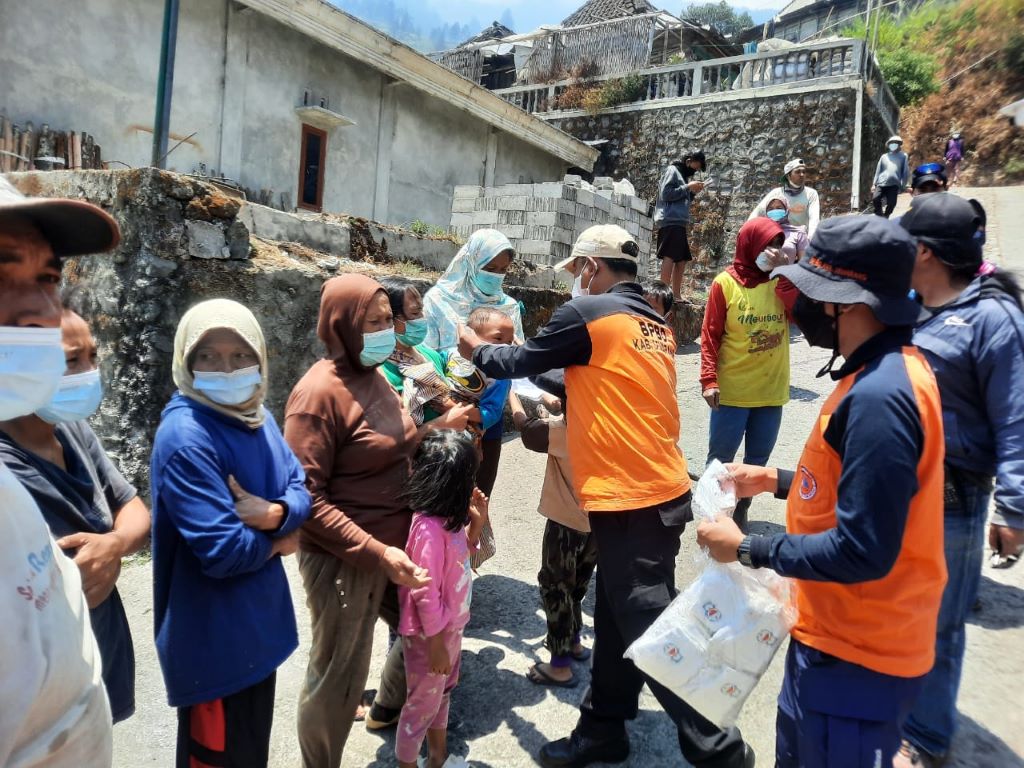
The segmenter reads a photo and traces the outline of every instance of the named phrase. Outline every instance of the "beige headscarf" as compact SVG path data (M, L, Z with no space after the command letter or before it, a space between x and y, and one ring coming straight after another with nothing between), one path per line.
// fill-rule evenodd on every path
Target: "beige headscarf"
M172 374L174 382L183 395L220 413L240 420L253 429L261 427L265 420L263 402L268 389L267 356L265 339L260 325L250 310L237 302L225 299L215 299L202 302L189 309L181 319L175 335ZM190 355L204 335L209 331L222 328L234 331L254 350L259 360L262 382L252 398L237 406L226 406L211 401L194 388L194 377L188 365Z

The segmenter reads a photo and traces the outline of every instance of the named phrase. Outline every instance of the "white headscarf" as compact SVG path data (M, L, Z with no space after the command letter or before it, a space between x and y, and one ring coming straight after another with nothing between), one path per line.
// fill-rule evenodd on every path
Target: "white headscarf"
M474 309L485 306L507 313L512 320L516 339L524 340L521 313L518 302L501 291L493 295L486 294L478 288L477 277L484 267L506 250L512 251L513 247L505 235L493 228L475 231L453 259L435 286L429 289L424 297L424 315L428 323L427 345L438 350L448 350L458 346L458 325L466 323L469 315Z

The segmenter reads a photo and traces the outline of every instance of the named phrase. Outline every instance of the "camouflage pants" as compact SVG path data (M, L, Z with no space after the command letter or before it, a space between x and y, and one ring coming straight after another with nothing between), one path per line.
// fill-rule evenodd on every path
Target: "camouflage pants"
M546 524L542 546L542 566L538 576L541 599L546 616L548 632L545 644L553 656L568 656L582 626L582 611L581 606L597 561L596 543L591 533L580 532L550 520Z

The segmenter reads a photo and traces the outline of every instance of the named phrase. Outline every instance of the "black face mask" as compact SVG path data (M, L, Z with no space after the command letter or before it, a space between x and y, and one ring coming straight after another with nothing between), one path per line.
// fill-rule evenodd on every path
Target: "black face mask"
M838 326L839 306L834 304L835 317L831 317L825 313L825 304L811 300L800 293L797 298L792 311L792 318L810 346L831 349L833 354L830 360L817 372L816 377L820 377L831 372L834 365L839 356Z

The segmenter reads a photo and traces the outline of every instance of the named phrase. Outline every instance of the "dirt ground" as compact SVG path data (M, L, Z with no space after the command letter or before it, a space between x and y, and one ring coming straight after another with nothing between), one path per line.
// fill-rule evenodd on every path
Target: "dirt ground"
M463 678L453 697L453 714L462 724L449 735L452 751L468 756L476 768L532 766L541 743L569 733L585 688L550 689L533 686L523 675L529 664L541 657L544 626L536 585L543 520L535 513L545 457L528 452L514 435L506 442L492 507L499 554L482 568L474 586L473 617L467 631L462 660ZM1005 768L1024 765L1024 716L1019 686L1024 670L1024 566L1000 571L984 567L979 610L971 616L967 629L967 653L959 701L960 731L949 766L960 768ZM137 715L115 728L115 765L120 768L173 765L175 714L167 705L152 638L151 577L147 563L126 567L119 584L134 632L138 665ZM804 439L832 382L813 376L827 356L823 350L812 350L802 340L793 342L792 402L786 408L783 429L772 463L786 467L795 465ZM292 557L289 570L300 628L300 647L279 670L271 765L277 768L299 766L294 712L309 647L308 615ZM1019 245L1024 239L1024 187L969 191L983 201L989 211L989 257L1004 265L1024 269ZM691 344L678 354L678 395L682 418L682 446L693 467L701 467L707 447L708 411L698 392L698 348ZM632 753L628 766L683 766L673 729L651 695L643 692L640 717L630 726ZM773 765L775 702L782 678L782 651L746 704L738 725L757 752L759 766ZM343 766L394 766L393 738L355 728L349 741ZM755 533L781 530L785 522L782 502L761 499L750 512ZM685 532L677 569L677 583L683 587L695 577L697 552L692 527ZM387 631L379 624L369 687L373 687L382 662ZM593 603L588 598L586 622L591 623ZM580 666L576 671L585 680L588 671Z

